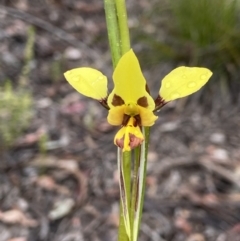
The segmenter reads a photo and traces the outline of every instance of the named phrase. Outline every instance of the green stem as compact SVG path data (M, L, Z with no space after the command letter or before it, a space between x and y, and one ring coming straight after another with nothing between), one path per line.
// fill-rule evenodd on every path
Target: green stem
M138 171L139 173L140 157L140 147L138 147L134 149L134 162L132 182L132 186L131 201L131 207L130 220L131 228L132 235L130 236L133 236L133 230L135 215L136 209L136 205L138 193L138 186L139 176Z
M123 212L122 208L123 208L121 203L120 201L120 205L119 220L118 235L118 241L130 241L127 234L125 226Z
M127 201L128 201L128 207L130 207L130 201L131 185L131 152L125 151L127 152L123 152L123 164L122 162L124 173L126 185L126 193L130 195L127 196L129 197Z
M131 152L123 152L119 147L118 149L118 166L120 181L120 221L118 233L118 241L131 241L131 227L129 211L130 210L131 180Z
M118 19L119 28L120 34L121 53L122 55L127 52L130 48L130 40L128 24L127 12L126 7L125 0L115 0L117 13Z
M146 181L146 175L147 159L148 149L149 139L150 129L151 128L147 127L142 128L142 129L145 140L143 144L142 144L140 148L140 152L139 161L140 159L139 167L138 176L139 174L138 186L138 190L136 202L136 210L134 219L133 232L132 239L133 241L137 241L138 237L139 230L142 216L142 212L144 200Z
M119 29L116 13L115 3L114 0L104 0L104 5L106 18L107 28L108 35L112 58L113 67L115 68L121 56Z
M125 53L130 49L130 43L128 26L127 21L127 14L125 0L104 0L104 5L105 9L107 26L109 42L111 51L113 66L115 68L121 56ZM120 207L120 221L118 235L118 241L131 241L131 231L129 235L129 225L131 230L132 230L129 211L130 213L131 191L131 152L123 152L118 147L118 165L120 169L120 194L121 198ZM126 206L122 206L127 203L127 213L126 210Z
M143 205L144 203L144 197L145 193L146 181L147 171L146 173L147 165L148 149L149 144L150 132L150 127L144 127L144 135L145 141L144 145L145 143L144 153L144 157L141 157L145 159L144 161L143 170L144 168L143 174L144 172L143 177L143 185L142 194L140 210L140 221L141 221Z

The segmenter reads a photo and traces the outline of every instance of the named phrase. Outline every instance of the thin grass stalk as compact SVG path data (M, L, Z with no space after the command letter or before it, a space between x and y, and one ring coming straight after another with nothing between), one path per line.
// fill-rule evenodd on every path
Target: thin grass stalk
M120 41L121 51L122 55L128 51L129 49L130 51L130 38L128 24L128 20L126 6L125 0L115 0L117 13L119 30L120 34Z
M111 53L113 68L115 68L118 62L121 57L120 40L120 36L119 29L116 12L115 1L116 0L104 0L104 4L107 28L109 42Z

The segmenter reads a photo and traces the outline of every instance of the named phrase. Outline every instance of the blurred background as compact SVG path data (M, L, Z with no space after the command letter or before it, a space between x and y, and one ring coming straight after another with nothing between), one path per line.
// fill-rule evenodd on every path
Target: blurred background
M109 125L106 120L107 111L96 102L80 95L67 83L63 76L64 72L74 67L87 66L98 69L108 76L110 91L112 87L112 68L106 29L103 2L98 0L0 0L0 241L107 241L117 240L119 194L116 155L116 148L113 144L113 137L118 129ZM157 97L162 78L174 68L181 65L207 67L214 73L208 84L200 91L192 96L168 104L158 113L159 119L152 129L148 165L147 187L142 224L139 241L240 241L240 17L240 0L127 0L132 47L138 56L144 73L153 96Z

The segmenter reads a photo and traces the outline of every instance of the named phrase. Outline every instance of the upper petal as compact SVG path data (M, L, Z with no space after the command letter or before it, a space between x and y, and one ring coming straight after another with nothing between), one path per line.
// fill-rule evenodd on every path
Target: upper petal
M144 106L146 108L153 110L155 106L154 100L151 97L146 90L146 81L143 75L137 58L132 49L131 49L121 57L119 61L113 74L114 88L108 99L108 104L110 108L117 105L114 102L114 96L119 96L123 100L125 104L133 103L137 104L139 100L145 99Z
M209 69L205 68L193 67L186 67L182 66L175 69L165 76L162 82L159 94L164 100L166 102L187 96L197 91L203 86L206 84L210 77L211 77L212 73Z
M99 100L106 98L107 94L107 77L97 70L92 68L82 67L84 68L76 68L68 71L64 73L64 75L68 82L80 93L88 97Z

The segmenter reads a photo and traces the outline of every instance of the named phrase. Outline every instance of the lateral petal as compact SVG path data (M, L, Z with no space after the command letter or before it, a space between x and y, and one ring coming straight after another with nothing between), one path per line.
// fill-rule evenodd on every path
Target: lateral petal
M95 69L86 67L82 67L84 68L76 68L68 71L64 73L64 75L66 79L69 83L74 88L80 93L88 97L90 97L94 99L101 100L107 97L107 77L104 75L99 71Z
M109 124L117 126L120 125L122 125L124 114L125 106L123 105L121 106L119 106L111 108L108 113L107 119L109 123Z
M170 101L187 96L197 91L206 84L209 79L212 75L212 73L209 69L205 68L193 67L187 67L183 66L175 69L165 76L162 82L159 94L164 100L166 102Z
M144 126L150 126L154 125L154 124L158 117L154 115L152 111L149 110L140 106L138 106L140 114L141 121L141 125Z

